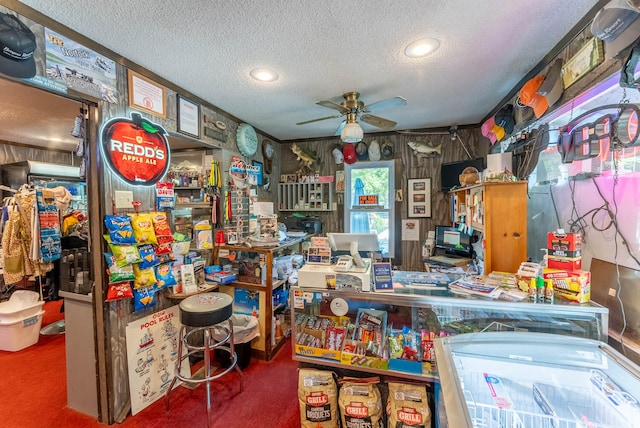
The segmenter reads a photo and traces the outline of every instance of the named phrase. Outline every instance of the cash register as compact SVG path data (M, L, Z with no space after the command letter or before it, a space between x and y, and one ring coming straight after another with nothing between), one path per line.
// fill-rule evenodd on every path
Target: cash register
M327 239L333 256L337 256L337 260L332 264L307 262L298 272L298 283L299 287L322 288L328 288L330 283L337 288L345 288L366 291L371 291L371 259L365 256L370 253L379 251L379 242L376 234L336 233L327 233Z
M423 260L425 264L431 267L461 267L466 268L473 260L472 236L459 230L458 228L447 226L435 226L435 254Z

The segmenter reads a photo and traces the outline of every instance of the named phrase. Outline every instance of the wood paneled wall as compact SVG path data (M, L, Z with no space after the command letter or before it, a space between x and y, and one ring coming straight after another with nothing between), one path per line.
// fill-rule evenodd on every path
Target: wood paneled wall
M431 178L432 189L432 218L417 219L420 229L420 241L403 241L400 246L401 252L392 262L401 270L419 271L424 269L421 260L421 248L428 230L433 230L435 225L450 224L450 200L448 195L440 191L440 165L445 163L469 159L459 139L453 140L447 135L398 134L365 135L364 141L368 146L374 139L381 145L388 141L394 146L394 158L396 162L396 189L402 189L404 201L396 204L396 221L399 225L401 220L407 218L407 180L417 178ZM344 169L344 164L336 165L331 152L335 144L341 143L338 137L331 139L294 142L302 147L316 152L320 161L313 166L320 175L335 175L336 170ZM486 156L489 150L489 140L483 137L478 129L463 129L458 131L460 138L473 158ZM324 213L301 213L316 216L322 220L324 232L343 231L343 205L338 205L338 210ZM281 174L294 174L300 165L291 149L292 143L287 142L280 146L279 162ZM429 157L417 157L407 143L411 141L419 142L435 146L441 145L441 154L436 154ZM396 241L401 240L401 229L397 227ZM280 220L290 213L280 213ZM334 201L338 198L334 194Z

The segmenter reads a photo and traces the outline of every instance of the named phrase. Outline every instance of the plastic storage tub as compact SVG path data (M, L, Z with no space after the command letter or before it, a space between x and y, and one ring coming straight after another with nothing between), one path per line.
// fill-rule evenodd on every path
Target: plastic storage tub
M0 322L0 350L7 351L18 351L35 344L38 342L44 311L41 310L35 314L22 319L6 322Z
M43 301L39 301L39 294L35 292L26 290L18 290L13 293L7 302L0 303L0 324L8 324L23 320L37 315L42 309L45 302Z

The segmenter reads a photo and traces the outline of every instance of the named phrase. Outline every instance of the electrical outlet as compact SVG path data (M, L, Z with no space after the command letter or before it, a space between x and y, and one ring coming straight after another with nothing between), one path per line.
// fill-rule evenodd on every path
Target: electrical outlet
M115 191L114 193L115 205L116 209L123 209L132 208L133 196L133 191Z

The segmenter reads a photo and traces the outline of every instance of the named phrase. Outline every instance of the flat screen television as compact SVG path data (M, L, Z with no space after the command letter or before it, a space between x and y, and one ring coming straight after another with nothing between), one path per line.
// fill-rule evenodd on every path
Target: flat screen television
M435 226L435 248L444 250L447 254L465 257L471 257L472 253L471 236L458 230L457 228L448 226Z
M484 158L476 158L476 159L447 163L443 163L441 166L441 191L448 192L452 187L460 185L459 176L465 168L470 167L470 166L476 168L481 173L485 168L484 164L485 164Z

